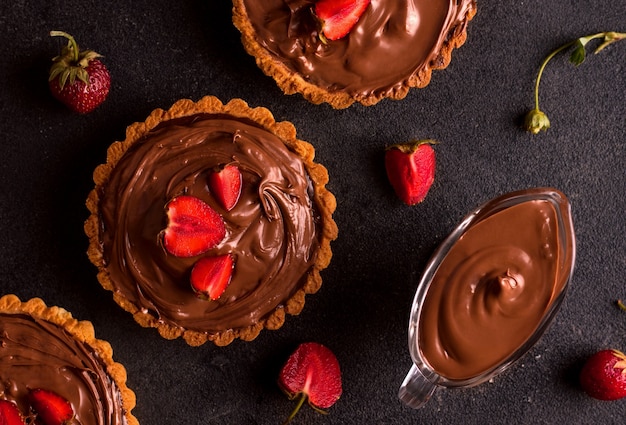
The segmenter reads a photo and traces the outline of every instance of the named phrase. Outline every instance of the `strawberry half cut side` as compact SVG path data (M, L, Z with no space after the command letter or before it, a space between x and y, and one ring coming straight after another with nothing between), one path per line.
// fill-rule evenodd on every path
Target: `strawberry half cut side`
M7 400L0 400L0 425L25 425L25 422L17 406L14 402Z
M168 224L163 233L163 245L168 252L178 257L191 257L199 255L214 247L225 238L226 232L224 220L216 211L203 201L193 196L182 195L171 200L166 206L167 210Z
M224 255L205 257L197 261L192 270L190 279L192 288L200 298L204 299L217 300L225 290L231 280L234 266L234 262L233 257L229 254Z
M419 140L410 143L393 145L387 148L385 155L385 166L388 178L394 190L399 198L407 205L414 205L423 201L434 181L436 164L435 153L432 147L436 142L432 140Z
M370 0L320 0L315 3L314 9L314 13L321 23L321 28L320 39L337 40L347 35L358 21L369 5Z
M208 182L211 192L224 208L229 212L237 203L241 194L242 186L242 175L238 167L233 164L227 164L212 171L209 175Z
M308 342L298 346L288 359L280 372L278 383L282 390L292 399L300 395L300 401L285 423L285 424L291 421L307 398L310 405L316 410L321 412L335 404L342 394L342 388L341 375L338 360L330 349L318 343Z
M29 391L29 399L32 409L37 413L37 417L46 425L68 425L74 416L74 412L70 403L60 395L52 391L39 388Z

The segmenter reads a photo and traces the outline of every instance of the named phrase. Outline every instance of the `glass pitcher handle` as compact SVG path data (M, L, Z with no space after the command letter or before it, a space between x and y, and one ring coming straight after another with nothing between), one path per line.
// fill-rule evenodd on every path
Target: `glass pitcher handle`
M426 376L414 363L404 380L399 390L398 397L404 404L412 408L417 409L423 406L430 398L437 386L438 376L433 373Z

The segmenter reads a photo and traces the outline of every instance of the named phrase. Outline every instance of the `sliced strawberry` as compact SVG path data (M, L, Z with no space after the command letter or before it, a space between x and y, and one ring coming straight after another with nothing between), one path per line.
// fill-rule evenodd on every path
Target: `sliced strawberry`
M192 288L200 298L206 299L217 300L222 294L230 282L233 272L234 262L231 255L225 254L226 255L204 257L195 264L192 270L190 279Z
M17 406L14 402L7 400L0 400L0 425L25 425L25 421L20 412Z
M347 35L358 21L370 3L370 0L320 0L315 3L314 12L317 17L321 22L321 37L330 40L337 40Z
M584 391L591 397L601 400L616 400L626 397L626 355L617 350L606 349L598 352L591 356L586 362L580 374L580 383Z
M279 385L291 400L300 394L302 399L288 418L287 423L294 417L307 397L310 405L317 410L329 408L338 400L342 393L341 375L338 360L329 348L317 343L309 342L300 345L291 355L281 370L279 376Z
M70 402L60 395L52 391L43 389L34 389L29 392L29 400L32 408L36 413L38 418L46 425L68 425L74 416L74 412Z
M241 194L242 184L242 175L238 167L233 164L228 164L215 170L210 173L208 181L210 190L226 210L229 211L235 206L238 201Z
M394 145L387 148L385 156L385 165L388 178L397 195L402 201L408 205L414 205L422 201L425 197L434 181L435 171L435 153L431 145L437 142L430 140L421 140L410 143Z
M173 255L180 257L192 257L203 253L214 247L224 238L226 233L225 224L222 217L207 204L198 198L191 196L182 195L171 200L167 205L168 226L163 232L163 243L166 250Z

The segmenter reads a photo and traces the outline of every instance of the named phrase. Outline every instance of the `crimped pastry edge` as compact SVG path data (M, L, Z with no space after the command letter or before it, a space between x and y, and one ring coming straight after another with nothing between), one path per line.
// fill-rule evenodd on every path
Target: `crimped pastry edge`
M127 374L125 367L120 363L113 361L113 347L106 341L96 338L93 324L88 321L80 321L74 318L71 313L62 307L54 306L47 306L41 298L32 298L23 302L16 294L6 294L0 298L0 313L15 314L26 314L32 317L52 323L63 328L77 340L88 345L95 350L104 363L108 374L114 381L120 392L125 417L129 425L139 425L137 418L133 416L132 410L136 405L136 395L126 384Z
M281 62L275 59L259 42L252 24L248 18L243 0L233 0L232 16L233 24L241 32L241 41L247 53L255 59L257 65L264 74L274 79L279 88L287 95L299 93L307 100L314 104L327 103L335 109L345 109L357 102L365 106L372 106L384 99L400 100L404 99L412 88L425 88L430 82L433 70L443 70L450 64L453 49L463 46L467 38L467 25L475 15L477 9L476 0L472 1L462 22L450 29L447 39L445 40L437 57L430 61L429 65L413 75L400 86L386 94L372 92L366 96L354 96L344 91L331 91L306 81L300 74L294 72Z
M218 346L226 346L236 339L250 341L256 338L263 329L277 330L284 324L286 315L298 315L304 306L306 295L318 292L322 282L320 272L329 265L332 255L330 242L337 237L338 229L332 215L336 208L336 200L333 194L325 188L329 178L327 170L323 165L314 162L315 150L311 144L297 138L295 126L289 121L277 122L270 111L263 107L251 107L243 99L235 98L224 104L216 96L206 96L195 102L189 98L176 101L168 110L158 108L152 111L144 122L136 122L127 127L125 140L115 142L108 148L106 163L97 166L93 174L95 188L89 193L86 204L90 214L84 224L84 230L89 239L88 258L98 269L97 279L104 288L112 292L114 301L121 307L132 314L136 322L144 327L155 328L164 339L172 339L181 337L191 346L199 346L209 341ZM105 266L99 234L99 191L105 186L112 171L128 149L161 122L200 113L221 113L252 120L280 138L288 148L301 157L314 187L314 197L322 223L320 243L316 260L310 271L306 283L283 305L279 305L273 313L251 326L239 329L230 329L216 333L201 332L182 328L162 322L152 315L147 313L115 291L108 272Z

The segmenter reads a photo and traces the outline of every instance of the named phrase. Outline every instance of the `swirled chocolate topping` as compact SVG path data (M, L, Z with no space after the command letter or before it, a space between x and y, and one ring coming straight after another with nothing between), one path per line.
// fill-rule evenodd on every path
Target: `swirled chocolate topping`
M14 314L0 313L0 398L14 401L25 415L29 413L28 395L29 389L43 388L57 393L69 401L75 413L75 423L83 425L118 425L127 423L122 406L121 396L118 388L107 372L105 365L96 352L89 345L79 341L61 327L47 321L34 318L26 314Z
M318 246L316 207L313 201L312 185L301 158L289 149L280 138L251 121L224 114L197 114L190 117L171 120L160 125L130 147L117 163L100 195L101 240L105 265L115 292L134 304L140 311L154 316L158 321L175 327L209 334L231 329L245 328L256 324L301 289L315 260ZM165 208L168 201L182 194L200 198L223 216L226 226L226 237L219 245L198 257L180 258L169 254L162 246L160 235L167 224ZM200 299L194 294L189 283L190 270L200 256L231 254L235 263L233 275L229 285L219 299L212 301ZM206 177L214 168L234 162L242 173L243 187L239 200L232 210L226 211L210 192Z
M427 84L429 79L422 78L424 73L429 73L431 69L443 67L441 52L446 42L464 31L468 20L475 13L476 5L474 0L373 0L356 25L346 37L333 41L323 42L318 35L319 26L312 11L313 0L243 0L247 15L255 31L257 41L278 61L310 83L331 91L346 91L358 99L369 96L386 97L407 85L409 80L418 76L422 80L422 86Z

